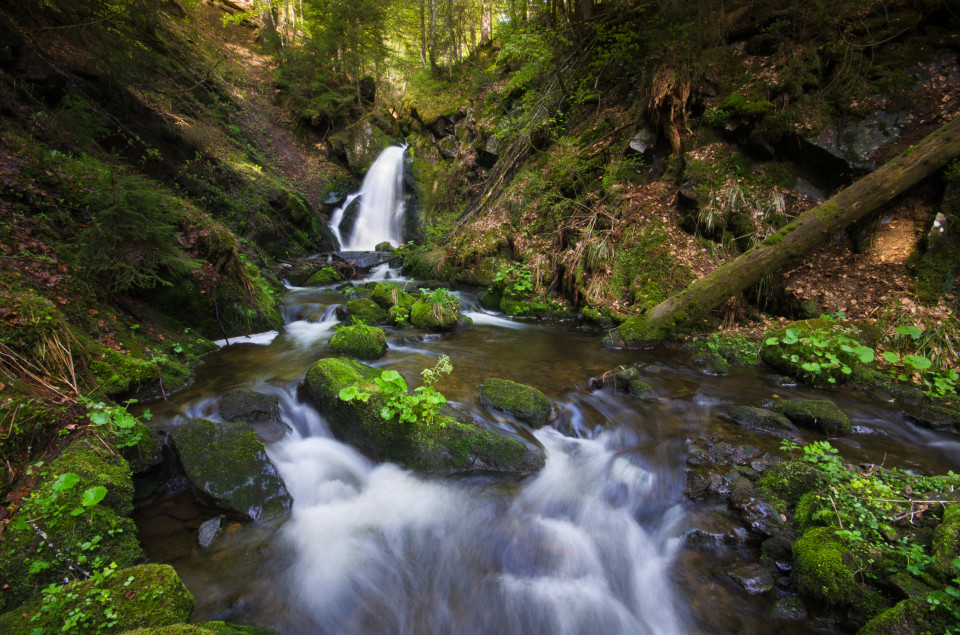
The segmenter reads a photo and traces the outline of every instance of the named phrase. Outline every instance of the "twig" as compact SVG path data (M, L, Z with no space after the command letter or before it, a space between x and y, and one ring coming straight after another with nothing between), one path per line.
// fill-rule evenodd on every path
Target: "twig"
M91 575L74 562L57 547L43 530L39 528L33 520L27 522L40 537L54 552L58 558L64 562L71 571L75 571L85 579L90 578Z
M828 497L832 505L836 515L837 516L840 529L844 529L843 525L842 520L837 507L833 498L832 499L832 495L828 494Z

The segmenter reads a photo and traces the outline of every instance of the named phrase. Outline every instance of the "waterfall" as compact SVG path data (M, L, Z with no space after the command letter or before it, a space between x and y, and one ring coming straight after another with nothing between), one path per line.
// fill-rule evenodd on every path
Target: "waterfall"
M348 198L344 205L334 213L330 225L340 242L343 249L350 251L372 251L378 243L389 242L395 246L402 243L403 200L403 161L405 146L390 146L381 153L372 165L365 176L360 190L356 197L359 201L359 209L356 213L355 219L351 219L350 207L354 198ZM342 233L340 229L346 219L348 225Z

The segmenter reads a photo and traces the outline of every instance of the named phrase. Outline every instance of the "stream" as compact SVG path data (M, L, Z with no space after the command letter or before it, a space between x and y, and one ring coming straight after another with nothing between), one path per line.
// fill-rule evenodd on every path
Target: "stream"
M778 438L745 430L717 416L732 404L758 405L777 397L830 397L849 415L858 433L833 441L849 461L870 461L928 472L943 472L960 463L960 445L955 437L914 427L893 407L860 394L782 386L764 370L735 368L726 376L707 376L680 351L623 352L602 349L597 335L568 324L519 322L481 310L473 293L457 293L475 326L443 335L388 328L389 353L373 365L398 370L411 381L442 355L449 355L455 370L437 385L455 409L494 429L513 430L513 422L478 403L479 384L487 377L509 378L538 387L561 408L559 422L534 433L547 452L543 471L526 477L485 474L422 475L388 463L377 464L333 438L322 416L296 398L296 387L311 364L324 355L336 320L333 309L347 298L332 286L288 289L285 299L286 330L233 342L205 360L190 388L154 407L153 426L168 429L195 415L216 419L219 396L232 388L247 387L278 396L285 432L268 437L267 450L295 501L291 515L269 523L229 523L224 534L205 550L197 546L196 527L206 516L188 496L162 501L137 513L143 547L153 560L172 563L197 600L193 621L217 619L258 624L285 633L740 633L818 631L817 620L773 621L769 611L783 589L752 596L725 573L733 566L757 560L758 544L722 501L689 501L685 496L687 459L697 450L724 443L777 453ZM591 388L590 379L622 364L648 364L645 376L658 398L642 401L625 394ZM404 280L384 266L372 278ZM687 539L693 534L719 537L713 542ZM823 438L805 430L804 441Z

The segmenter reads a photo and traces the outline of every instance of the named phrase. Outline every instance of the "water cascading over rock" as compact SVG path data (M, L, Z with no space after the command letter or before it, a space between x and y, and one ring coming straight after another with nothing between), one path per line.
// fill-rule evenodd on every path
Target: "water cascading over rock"
M365 176L359 192L355 197L349 197L343 206L334 213L330 224L345 251L373 251L376 245L385 242L397 245L403 241L402 232L404 211L403 198L403 167L405 147L391 145L380 154Z

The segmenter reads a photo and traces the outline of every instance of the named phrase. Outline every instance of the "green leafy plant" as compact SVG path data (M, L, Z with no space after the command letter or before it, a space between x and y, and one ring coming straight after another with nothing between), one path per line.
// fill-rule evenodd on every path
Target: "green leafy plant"
M836 316L820 315L826 321L827 326L806 330L788 327L782 337L767 337L764 342L765 346L782 346L792 347L781 356L793 363L799 363L801 368L812 377L826 374L827 383L835 383L837 379L826 372L836 369L844 375L850 375L853 371L849 364L851 360L856 359L864 365L874 362L875 354L873 349L860 343L854 336L855 329L844 327L839 323L846 319L843 313L838 312Z
M380 412L381 417L386 420L396 419L401 422L446 426L437 420L440 410L446 402L446 398L432 387L438 380L453 370L448 356L442 356L434 367L425 369L421 373L424 383L410 394L406 380L395 370L385 370L373 380L381 389L384 395L384 404ZM366 404L372 394L358 390L356 384L341 389L337 397L344 402L357 400Z
M514 264L499 271L493 280L494 284L501 287L508 296L514 298L525 298L533 293L532 273L522 265Z
M137 426L139 420L126 409L131 405L135 404L137 400L129 400L120 405L112 405L101 402L95 402L82 396L78 401L86 406L88 418L92 424L100 429L105 430L118 448L129 447L139 444L142 439L142 433ZM141 416L144 420L150 420L152 416L148 408Z

